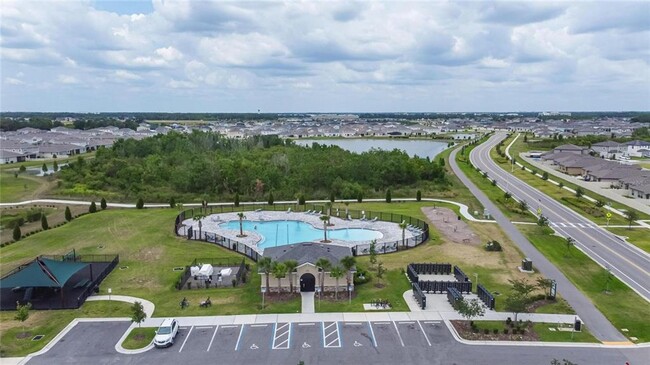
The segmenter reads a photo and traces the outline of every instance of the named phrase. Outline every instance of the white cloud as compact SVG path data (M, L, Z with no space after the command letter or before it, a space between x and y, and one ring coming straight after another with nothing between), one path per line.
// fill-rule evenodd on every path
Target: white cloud
M514 94L519 100L515 109L548 107L549 103L594 100L593 109L618 109L618 105L650 110L649 26L644 15L650 13L650 2L543 3L491 2L233 2L153 0L153 13L121 15L117 12L94 10L92 1L41 2L8 0L0 2L2 17L0 52L3 73L5 85L27 84L40 86L31 94L13 98L9 87L0 90L4 106L9 109L47 108L47 101L57 84L93 85L81 97L58 90L57 108L62 99L81 100L102 110L116 109L108 100L129 100L132 109L214 110L218 109L245 110L262 99L264 110L384 110L388 107L403 110L488 110L504 104ZM307 88L311 97L296 104L295 97ZM621 94L619 90L641 90L635 94ZM127 97L128 85L139 92ZM401 104L390 104L384 100L399 100ZM216 100L205 95L220 95Z

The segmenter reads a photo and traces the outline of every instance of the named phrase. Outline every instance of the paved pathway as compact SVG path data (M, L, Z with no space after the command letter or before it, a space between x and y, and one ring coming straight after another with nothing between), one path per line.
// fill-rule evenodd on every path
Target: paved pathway
M314 313L315 313L314 294L316 293L312 292L301 292L301 313L305 314Z
M586 296L573 285L560 270L553 265L550 261L535 248L489 198L469 180L459 167L456 161L456 155L460 149L455 149L450 155L449 160L451 168L461 181L483 205L487 208L509 238L521 249L525 256L531 259L535 263L535 267L546 277L555 279L558 285L558 290L562 296L576 311L589 327L595 337L602 341L626 341L626 339L602 314Z

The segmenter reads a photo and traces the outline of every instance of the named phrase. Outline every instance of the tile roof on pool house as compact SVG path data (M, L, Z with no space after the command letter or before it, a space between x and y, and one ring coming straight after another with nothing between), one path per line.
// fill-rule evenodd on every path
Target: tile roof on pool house
M299 267L306 263L315 264L318 259L323 258L328 259L332 266L337 266L342 258L346 256L352 256L351 248L342 246L309 242L265 248L263 254L264 257L269 257L274 261L283 262L289 260L297 260Z

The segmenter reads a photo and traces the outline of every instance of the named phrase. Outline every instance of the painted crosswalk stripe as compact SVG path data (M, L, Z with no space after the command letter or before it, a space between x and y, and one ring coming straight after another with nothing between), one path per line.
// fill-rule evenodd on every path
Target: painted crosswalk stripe
M581 223L577 223L579 227L584 228L585 228Z
M571 227L576 228L576 227L574 223L568 223Z
M562 227L566 227L568 226L564 223L560 223L560 224Z

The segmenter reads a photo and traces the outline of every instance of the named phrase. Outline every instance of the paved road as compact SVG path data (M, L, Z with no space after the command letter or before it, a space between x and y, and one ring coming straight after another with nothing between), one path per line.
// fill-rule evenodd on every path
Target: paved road
M416 364L492 364L517 363L548 365L553 358L565 358L579 364L623 364L627 361L633 365L639 364L650 355L650 348L588 348L549 346L514 346L468 345L457 342L443 323L424 321L385 321L381 322L326 322L272 323L182 327L174 345L166 349L153 349L137 355L118 354L113 348L128 326L129 322L111 322L79 323L45 354L34 357L29 361L28 365L73 364L203 364L214 363L235 365L270 364L293 365L302 360L308 365L317 364Z
M451 154L449 160L452 170L491 214L504 231L510 238L534 264L535 268L548 278L556 280L558 285L558 291L562 296L574 309L590 330L595 337L602 341L625 341L626 339L602 314L584 294L580 291L543 255L530 243L510 220L492 203L488 197L467 178L457 165L455 157L460 149L455 149Z
M475 148L470 155L470 161L482 170L488 172L488 176L492 179L496 179L498 184L510 191L515 198L527 201L533 212L540 208L543 215L549 219L551 227L562 236L574 238L577 246L595 261L605 268L609 268L613 274L650 302L650 255L634 246L620 239L605 229L598 227L590 221L559 202L520 180L498 166L490 157L489 151L508 135L504 133L499 133L489 138L489 140Z

